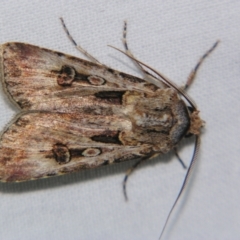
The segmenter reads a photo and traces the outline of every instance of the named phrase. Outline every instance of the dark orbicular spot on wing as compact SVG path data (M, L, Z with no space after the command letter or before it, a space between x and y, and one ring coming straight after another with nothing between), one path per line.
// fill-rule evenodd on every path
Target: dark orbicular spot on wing
M93 85L97 86L104 85L106 81L104 78L97 76L92 75L87 78L90 84Z
M93 157L97 156L101 154L101 150L98 148L89 148L85 149L82 153L83 156L88 157Z
M94 157L100 155L102 152L100 148L88 147L90 148L82 148L76 149L78 148L72 149L70 149L70 153L72 158L77 157Z

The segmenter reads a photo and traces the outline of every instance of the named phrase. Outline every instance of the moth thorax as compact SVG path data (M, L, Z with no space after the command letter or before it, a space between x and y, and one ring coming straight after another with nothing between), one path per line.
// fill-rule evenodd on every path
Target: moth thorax
M195 110L197 111L195 111L190 114L190 127L188 133L195 135L199 135L202 127L205 125L205 122L201 119L199 115L199 111Z

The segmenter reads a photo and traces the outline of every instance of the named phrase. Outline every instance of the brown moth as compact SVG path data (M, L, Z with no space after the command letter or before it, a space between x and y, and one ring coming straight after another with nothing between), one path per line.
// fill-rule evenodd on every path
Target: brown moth
M176 90L169 87L162 89L142 79L80 59L50 50L23 43L7 43L1 46L1 79L6 93L11 100L20 108L20 112L3 131L0 143L0 177L2 181L22 181L56 175L123 161L155 154L166 153L173 149L187 133L198 134L202 123L197 112L190 112Z
M182 89L175 86L172 82L162 75L134 58L128 49L126 41L126 24L125 22L124 35L124 44L128 56L134 60L140 66L144 66L156 73L159 77L155 77L141 67L145 75L143 79L112 69L100 63L78 46L80 50L94 62L84 60L58 52L24 43L13 42L0 45L0 76L4 91L12 102L19 108L19 112L3 131L0 140L0 181L16 182L42 178L78 171L82 169L93 168L108 164L117 163L134 159L144 160L176 149L177 144L186 136L191 135L199 136L203 122L199 116L199 112L194 104ZM195 152L192 160L191 166L196 158L197 148L200 144L197 136ZM217 43L201 59L199 63L216 47ZM190 78L192 80L200 64L198 64ZM62 21L64 27L70 39L74 42ZM124 187L128 176L133 169L125 176ZM187 172L186 180L191 168ZM189 102L184 101L182 97Z

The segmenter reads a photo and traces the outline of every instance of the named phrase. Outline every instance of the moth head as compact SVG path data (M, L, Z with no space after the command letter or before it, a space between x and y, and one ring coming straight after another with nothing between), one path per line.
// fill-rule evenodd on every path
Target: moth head
M205 123L206 122L202 120L199 115L199 111L198 110L194 110L194 111L190 113L190 127L188 131L187 135L199 135L201 131L201 128L204 127Z

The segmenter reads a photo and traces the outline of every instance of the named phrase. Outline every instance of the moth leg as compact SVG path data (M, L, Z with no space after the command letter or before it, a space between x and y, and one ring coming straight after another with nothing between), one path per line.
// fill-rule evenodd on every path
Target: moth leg
M90 60L94 63L104 66L106 66L100 62L94 57L90 54L84 49L79 45L78 46L75 40L74 40L66 26L65 22L64 22L63 18L60 18L61 22L65 32L66 32L67 35L70 40L76 48L79 51L84 55Z
M143 159L141 159L135 163L130 169L127 170L129 171L127 171L123 181L123 189L124 197L127 202L128 199L126 189L126 187L127 181L130 175L138 166L138 164L139 166L141 162L142 164Z
M203 62L217 46L219 42L220 41L216 41L212 47L200 58L196 65L190 73L187 79L187 81L184 87L183 86L183 90L185 90L186 91L193 82L196 77L197 72L199 68L202 64Z
M123 183L123 189L124 197L127 202L128 199L126 189L126 187L127 181L130 175L140 164L146 160L147 160L154 156L154 154L153 154L146 156L138 160L132 167L128 169L124 178Z
M174 151L175 155L184 169L186 169L187 168L184 162L183 161L180 157L178 153L177 148L174 148Z

